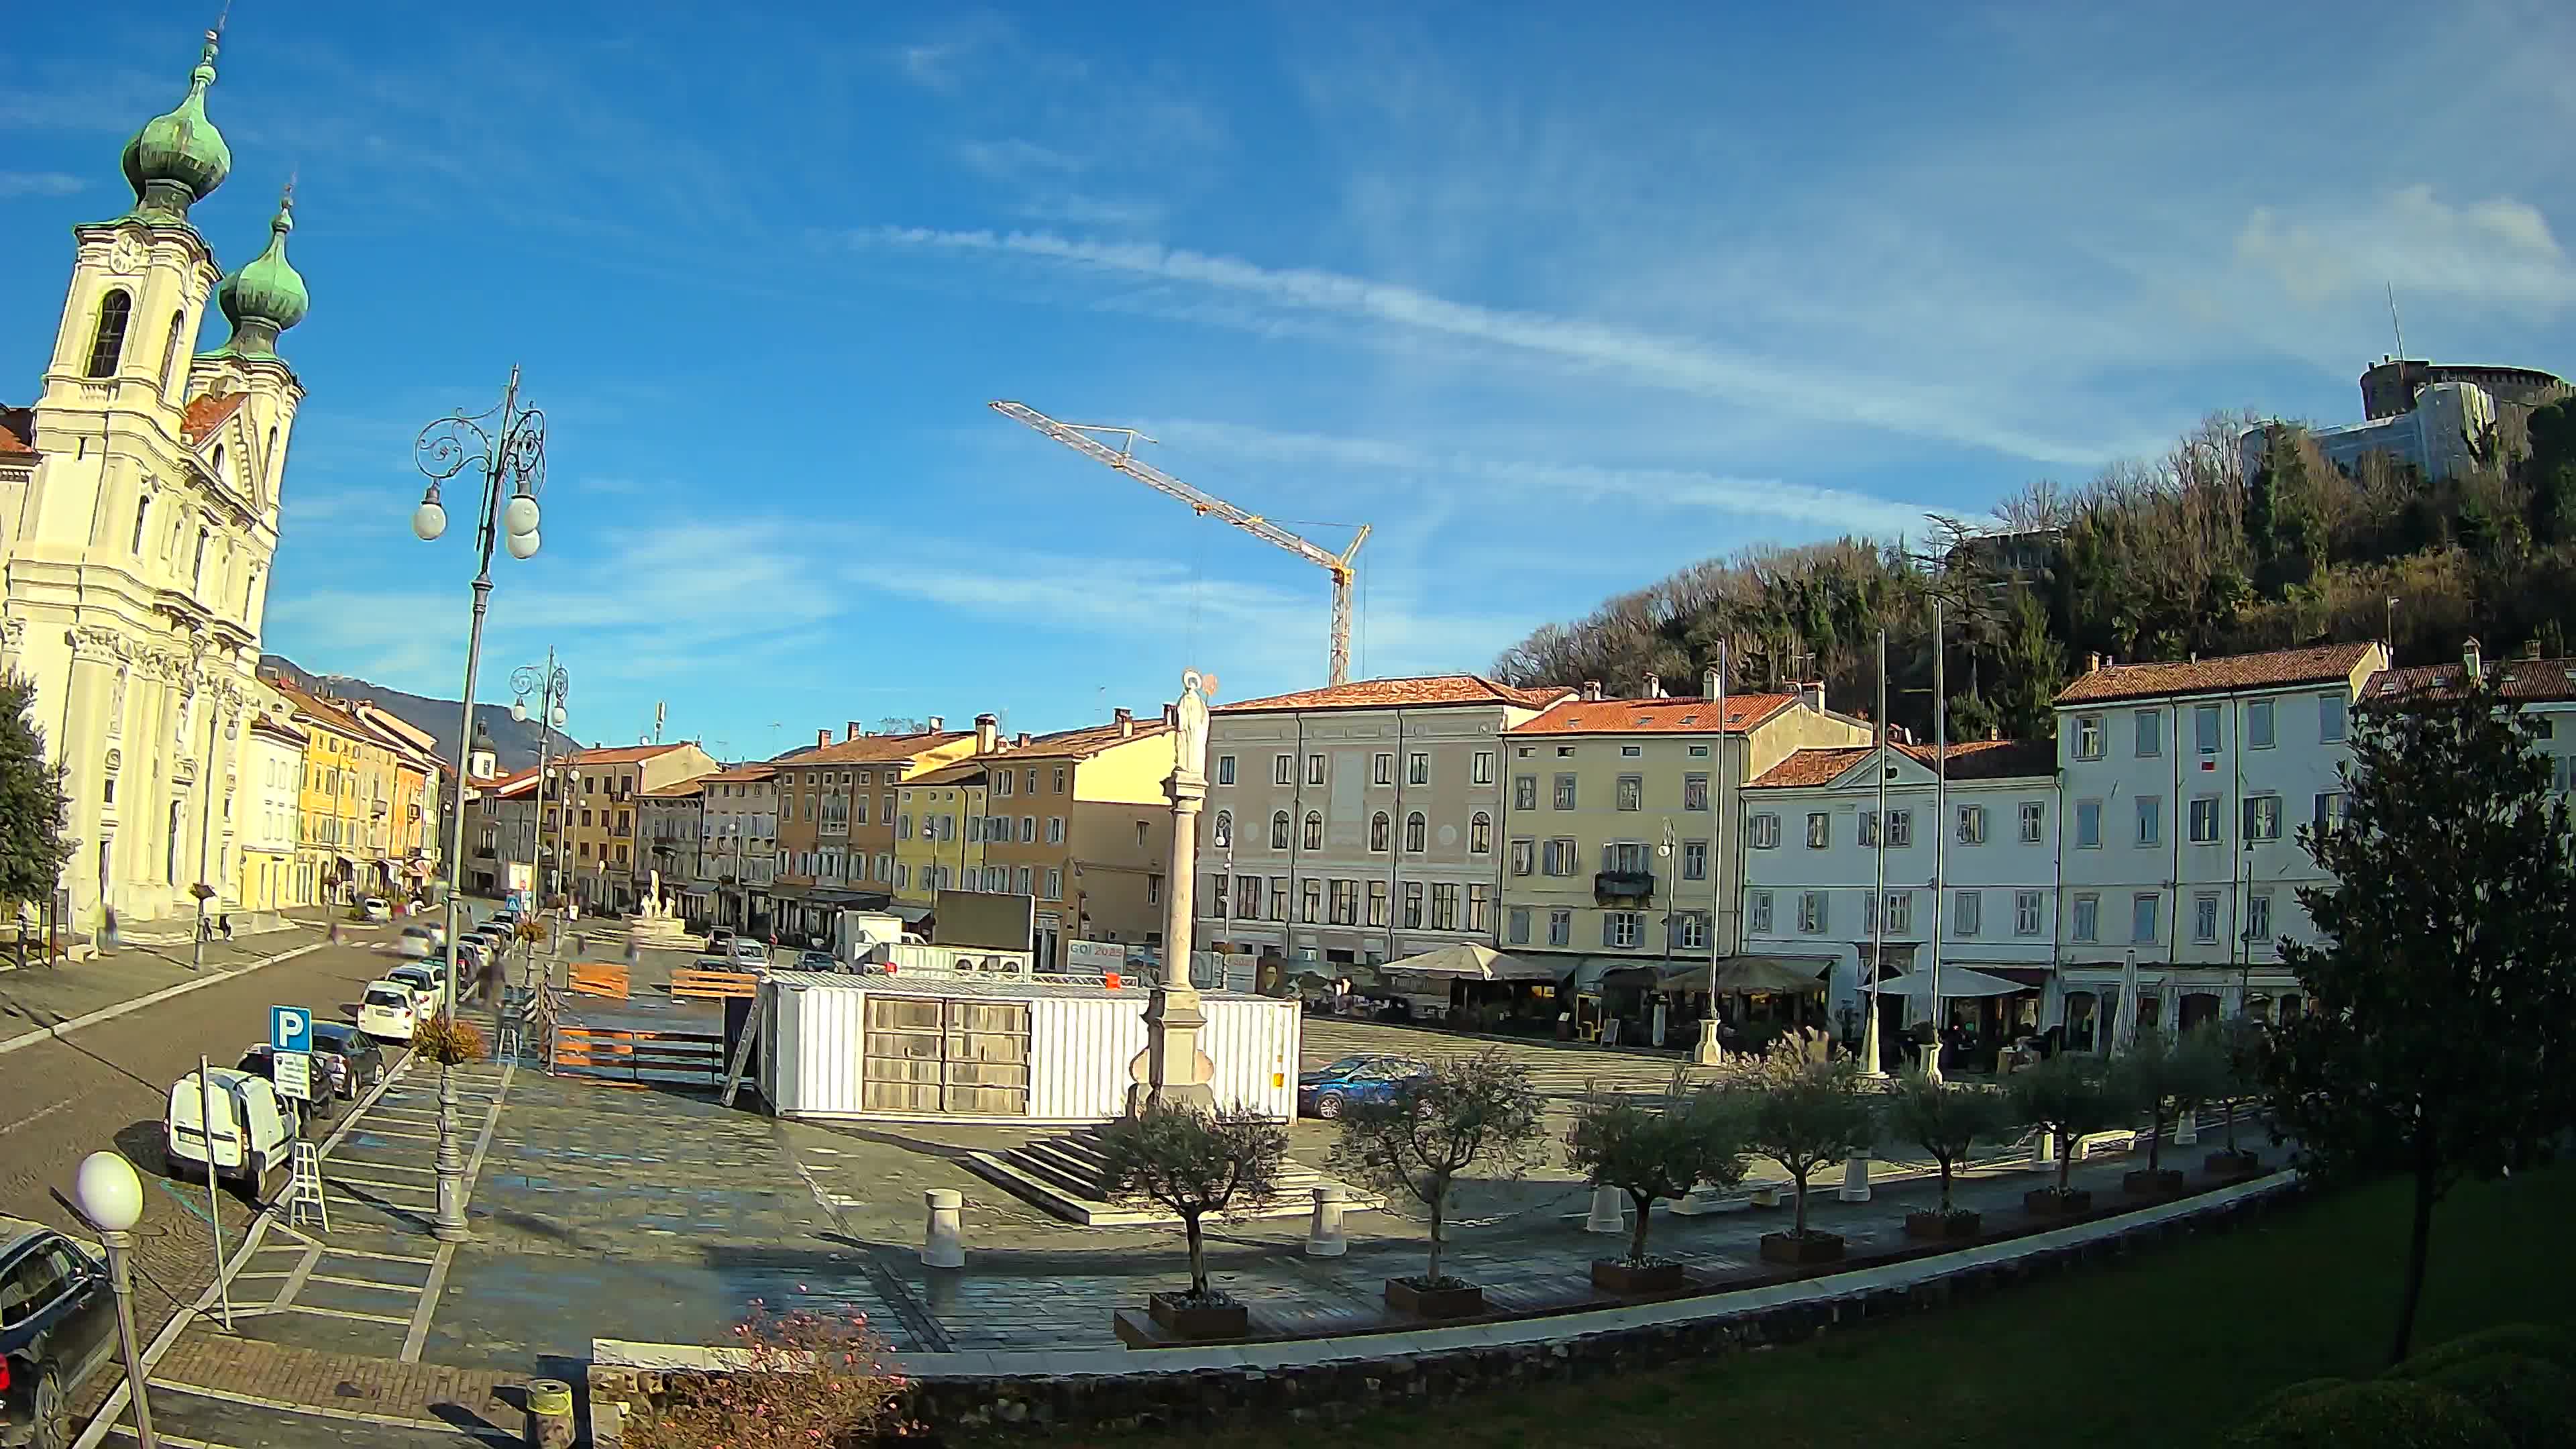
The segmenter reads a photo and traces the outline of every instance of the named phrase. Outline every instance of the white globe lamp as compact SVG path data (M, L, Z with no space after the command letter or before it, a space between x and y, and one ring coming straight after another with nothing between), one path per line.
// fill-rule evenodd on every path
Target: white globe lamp
M513 558L524 560L538 553L540 541L539 534L533 531L522 533L511 533L506 542L507 550Z
M416 536L423 541L434 541L442 536L446 526L446 514L442 505L433 497L424 500L416 509L411 523Z
M130 1231L142 1216L143 1201L140 1179L132 1165L121 1154L101 1150L84 1159L76 1174L74 1196L83 1215L102 1232L124 1233Z
M536 533L539 525L539 509L536 499L529 494L519 493L510 498L503 508L503 520L506 532L513 536Z

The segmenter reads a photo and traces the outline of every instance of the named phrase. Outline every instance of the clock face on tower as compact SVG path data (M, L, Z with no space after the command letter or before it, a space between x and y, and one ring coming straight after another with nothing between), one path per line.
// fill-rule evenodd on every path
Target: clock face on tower
M128 231L118 235L111 247L109 262L112 269L119 273L132 273L141 267L145 254L143 242L135 233Z

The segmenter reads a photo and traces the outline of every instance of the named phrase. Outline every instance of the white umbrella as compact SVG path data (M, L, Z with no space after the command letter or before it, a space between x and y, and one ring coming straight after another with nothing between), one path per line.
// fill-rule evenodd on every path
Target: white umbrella
M2011 995L2027 989L2019 983L1964 967L1953 965L1941 972L1938 984L1940 997L1944 1000ZM1929 971L1919 970L1883 980L1874 988L1879 994L1925 1000L1934 985Z
M2114 1054L2125 1054L2134 1046L2137 1027L2139 985L2135 951L2124 953L2119 999L2112 1040Z

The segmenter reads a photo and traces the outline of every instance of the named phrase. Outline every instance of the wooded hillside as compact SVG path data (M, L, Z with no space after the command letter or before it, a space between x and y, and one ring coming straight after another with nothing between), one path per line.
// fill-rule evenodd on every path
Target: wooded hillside
M2117 464L2076 489L2040 481L1996 508L2003 535L1943 517L1927 521L1925 537L1890 543L1855 538L1709 560L1606 603L1581 621L1543 627L1498 658L1493 676L1517 684L1601 682L1612 692L1636 692L1647 674L1689 691L1725 645L1733 688L1754 688L1794 677L1824 679L1836 709L1864 710L1873 696L1875 632L1890 631L1891 717L1929 738L1932 601L1946 601L1952 733L2044 739L2054 732L2049 700L2091 652L2126 660L2161 660L2390 636L2400 664L2452 658L2472 635L2493 655L2531 644L2561 657L2576 603L2576 399L2529 411L2507 407L2477 469L2436 483L2374 458L2354 477L2326 462L2300 427L2269 426L2261 469L2242 477L2236 441L2258 418L2215 413L2158 460Z

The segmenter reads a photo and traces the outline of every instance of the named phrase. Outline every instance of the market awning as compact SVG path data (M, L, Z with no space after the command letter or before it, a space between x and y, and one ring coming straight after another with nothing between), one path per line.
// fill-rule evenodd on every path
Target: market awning
M1824 973L1832 962L1823 958L1798 958L1755 956L1739 956L1722 959L1718 967L1717 988L1720 993L1772 993L1815 992L1825 990Z
M1403 974L1452 977L1489 981L1550 981L1556 979L1556 968L1544 963L1524 960L1476 943L1460 943L1383 964L1374 969L1383 974Z
M1964 967L1952 966L1939 971L1938 989L1943 1000L2016 994L2028 989L2020 983ZM1880 995L1925 999L1933 988L1932 972L1917 969L1904 975L1883 979L1874 988Z

